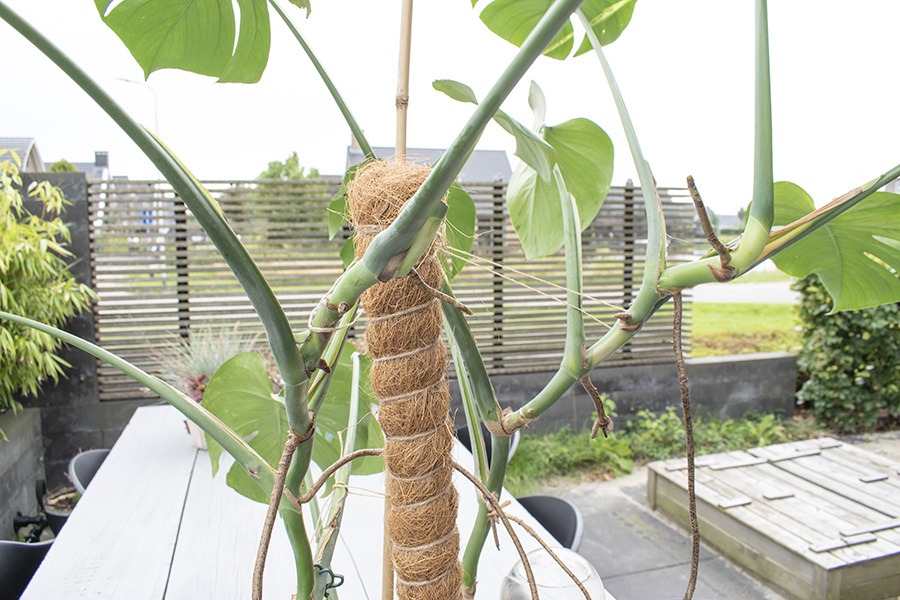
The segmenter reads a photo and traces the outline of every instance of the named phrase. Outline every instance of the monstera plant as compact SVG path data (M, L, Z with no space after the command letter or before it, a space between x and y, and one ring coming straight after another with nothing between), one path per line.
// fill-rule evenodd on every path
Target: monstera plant
M176 68L216 77L222 82L256 82L266 67L270 41L270 13L286 24L317 70L368 160L360 169L349 171L332 205L331 233L341 228L339 215L349 212L357 233L356 255L310 315L306 331L297 338L277 299L212 197L160 139L137 124L76 64L0 1L0 16L47 55L101 107L154 163L194 214L237 276L261 319L283 386L274 400L262 360L239 354L209 381L203 406L108 352L42 324L4 312L2 318L52 333L123 370L172 404L209 434L215 459L222 448L237 460L228 481L243 494L270 504L270 520L279 512L295 553L298 598L323 598L327 582L317 574L332 561L327 535L316 555L303 521L304 505L319 488L303 489L312 458L336 466L383 453L374 419L364 421L367 434L341 444L334 432L358 421L376 397L381 401L391 510L408 510L405 464L396 458L409 440L435 440L440 454L430 475L450 468L443 436L447 408L442 404L425 430L413 430L402 414L388 424L387 404L420 393L444 397L442 376L409 393L394 385L401 358L443 367L446 354L439 336L443 320L470 425L482 420L491 432L494 459L488 466L479 434L474 436L476 482L486 498L458 564L457 552L425 581L410 581L404 557L392 552L400 597L411 598L426 585L445 585L429 597L474 597L478 560L493 518L503 513L491 494L501 491L510 435L540 416L579 381L597 398L598 430L611 427L587 375L635 335L665 302L676 302L675 351L680 352L680 294L686 287L734 280L769 258L794 276L819 275L839 310L900 300L900 231L888 224L900 222L900 196L877 191L900 174L900 165L817 209L800 187L774 183L766 0L756 0L754 185L746 227L741 237L723 244L707 226L710 253L687 264L668 265L665 223L656 184L602 47L618 40L630 22L636 0L496 0L481 3L480 17L489 29L520 48L489 90L479 94L461 82L438 80L433 86L454 100L474 105L470 119L436 164L426 172L402 165L393 170L405 190L385 222L372 222L367 212L355 213L367 177L386 177L360 126L288 13L293 9L272 0L238 0L239 19L230 0L94 0L100 17L117 33L147 75L162 68ZM454 221L446 228L450 259L464 257L475 219L470 199L453 182L491 120L514 136L519 164L509 185L508 212L529 259L564 251L566 259L566 345L560 366L541 392L516 410L499 406L466 319L465 308L453 300L451 277L433 269L445 217ZM612 178L612 142L600 126L584 118L547 124L545 95L534 85L528 97L535 121L531 128L500 109L502 102L542 54L561 60L592 53L613 95L639 177L645 206L646 254L640 290L602 338L587 340L584 325L580 232L596 217ZM361 298L369 319L372 394L359 382L366 363L341 351ZM282 408L266 427L269 434L244 441L260 408L273 402ZM402 335L390 328L373 337L372 329L420 311L437 317L423 320ZM391 287L422 297L402 310L390 300ZM682 384L688 447L692 452L690 403L684 378ZM691 187L701 221L709 224L698 193ZM406 338L417 340L411 348L384 348ZM291 0L309 15L309 2ZM451 272L463 264L449 260ZM694 560L698 550L695 519ZM694 577L685 596L693 594Z

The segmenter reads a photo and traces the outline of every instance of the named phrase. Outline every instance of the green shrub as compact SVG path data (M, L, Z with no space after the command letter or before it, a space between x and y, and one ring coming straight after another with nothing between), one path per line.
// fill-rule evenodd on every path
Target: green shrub
M799 402L810 408L818 422L839 431L853 431L872 428L895 421L900 417L900 340L898 325L900 304L894 303L857 311L848 311L832 314L830 300L817 278L812 276L798 282L795 286L801 293L802 348L798 356L798 368L807 378L797 396Z
M31 184L27 195L39 200L43 207L40 215L32 215L24 208L22 197L18 190L22 184L16 164L0 161L0 309L61 328L73 317L89 307L94 294L87 286L78 283L70 271L66 259L72 256L63 246L70 240L69 231L60 216L66 203L61 190L46 182ZM16 397L21 394L36 395L42 383L50 379L57 381L67 363L56 354L62 343L47 335L3 320L0 324L0 412L10 408L17 409Z
M531 493L546 485L547 480L560 477L578 477L590 479L606 479L631 472L635 460L642 463L685 456L685 435L679 408L669 407L660 415L643 409L619 431L615 431L605 438L600 435L591 441L588 429L574 434L568 426L552 433L525 433L507 472L506 487L516 495ZM814 437L820 433L808 421L783 419L771 414L761 415L748 415L741 419L695 418L695 440L698 455L739 450Z

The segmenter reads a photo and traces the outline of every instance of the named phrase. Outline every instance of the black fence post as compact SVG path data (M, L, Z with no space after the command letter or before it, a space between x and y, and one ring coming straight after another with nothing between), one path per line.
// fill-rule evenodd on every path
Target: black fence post
M636 292L634 274L636 246L637 225L635 219L635 189L633 181L628 179L624 188L623 217L623 250L622 283L622 299L623 307L627 309L633 303ZM629 342L622 348L621 353L626 354L631 353L631 346Z
M177 308L178 332L183 339L188 340L190 336L190 301L189 278L188 247L187 208L177 196L173 202L175 241L176 298Z
M501 350L504 339L504 294L503 265L505 247L505 227L504 200L505 185L494 185L493 189L492 200L490 247L492 266L492 320L493 328L492 345L495 350L493 354L491 363L494 369L499 369L503 367L503 354Z

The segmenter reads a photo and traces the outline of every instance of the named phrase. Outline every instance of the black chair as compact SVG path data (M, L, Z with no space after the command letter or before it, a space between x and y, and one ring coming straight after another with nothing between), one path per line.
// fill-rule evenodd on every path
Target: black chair
M583 532L583 520L580 511L574 504L560 497L545 495L532 495L516 499L556 540L562 546L577 552L582 540Z
M0 544L0 600L18 600L33 576L53 542L53 540L34 543L27 543L2 540Z
M80 494L84 494L85 490L101 466L110 451L107 449L97 449L81 452L70 460L68 468L68 475L74 487Z
M463 426L457 430L456 435L459 440L467 450L472 451L471 440L469 434L469 430L467 426ZM481 426L488 462L490 464L492 453L492 445L490 432L482 422ZM512 460L518 446L520 437L520 433L517 429L510 438L510 448L507 463Z

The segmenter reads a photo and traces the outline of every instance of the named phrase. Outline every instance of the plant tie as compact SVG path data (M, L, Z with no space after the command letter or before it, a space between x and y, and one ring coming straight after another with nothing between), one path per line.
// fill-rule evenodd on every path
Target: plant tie
M342 575L333 573L330 569L317 564L313 566L315 567L319 575L327 574L329 578L328 584L327 582L324 589L324 597L329 598L328 590L340 587L344 582L344 576Z

